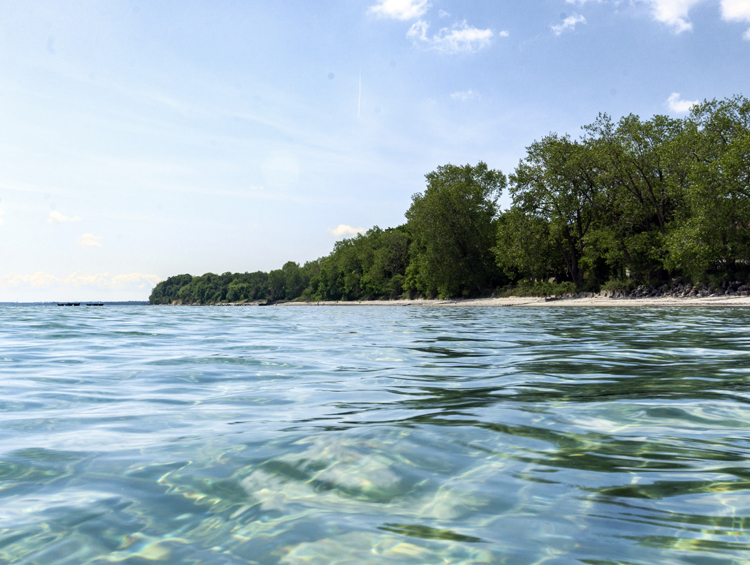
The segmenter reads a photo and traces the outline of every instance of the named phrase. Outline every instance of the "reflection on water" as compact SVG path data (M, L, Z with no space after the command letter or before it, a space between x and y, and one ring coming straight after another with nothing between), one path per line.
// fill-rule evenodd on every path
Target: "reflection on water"
M660 309L233 308L115 307L71 310L40 307L1 307L0 320L0 563L25 563L326 564L525 564L746 563L750 517L750 314L740 310Z

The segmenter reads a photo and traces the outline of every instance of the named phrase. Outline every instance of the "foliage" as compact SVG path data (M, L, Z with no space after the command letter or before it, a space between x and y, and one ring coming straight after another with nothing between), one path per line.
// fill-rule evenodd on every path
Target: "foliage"
M413 242L410 251L411 264L407 277L407 287L426 295L438 295L442 297L480 293L498 280L498 272L491 249L495 239L495 222L498 212L497 201L506 183L506 177L499 171L491 170L481 161L475 166L467 165L463 166L445 165L426 175L427 187L424 193L415 194L406 215Z
M574 293L577 291L575 284L569 281L558 283L551 281L534 281L522 279L516 285L511 286L500 292L496 293L496 296L503 297L509 297L513 296L520 297L543 296L559 296Z
M595 218L595 211L591 203L599 186L590 179L586 147L565 137L552 134L527 147L527 155L510 177L510 192L513 198L513 209L523 216L523 221L517 219L516 223L536 224L538 230L542 223L547 231L547 237L526 242L517 240L516 245L528 245L536 255L543 253L541 248L547 246L554 247L558 256L563 260L567 274L577 286L583 282L587 243L587 236ZM502 253L502 249L498 246L497 251Z
M171 277L164 281L159 282L152 291L150 298L151 304L170 304L178 300L178 294L181 288L191 283L193 277L188 274L184 274Z
M636 281L632 279L625 279L613 278L608 281L602 285L601 290L612 291L627 291L634 290L638 286Z
M310 297L315 300L355 300L363 298L396 298L402 294L410 240L407 230L403 227L382 230L376 226L364 234L337 242L331 255L320 260L320 273L310 281Z
M645 121L631 114L616 122L601 114L593 124L584 127L585 135L578 141L552 134L529 146L526 155L510 178L511 207L498 222L496 253L498 265L514 280L521 278L571 280L580 289L599 289L607 280L654 284L668 282L671 277L686 275L694 281L718 273L728 278L747 275L750 265L750 103L743 97L706 102L694 108L690 116L682 121L659 115Z
M694 278L700 278L707 273L727 273L731 278L738 271L747 271L747 260L750 255L750 135L750 99L735 97L721 101L709 101L694 107L687 121L686 144L692 158L688 174L688 189L686 206L679 211L675 228L668 238L668 246L672 256L669 264Z

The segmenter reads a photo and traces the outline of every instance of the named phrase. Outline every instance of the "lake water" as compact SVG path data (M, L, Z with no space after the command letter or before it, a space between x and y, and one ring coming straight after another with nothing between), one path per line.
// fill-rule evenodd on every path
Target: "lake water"
M750 312L738 309L331 307L268 308L114 307L8 307L0 308L0 563L37 564L119 563L340 565L347 564L740 564L750 558Z

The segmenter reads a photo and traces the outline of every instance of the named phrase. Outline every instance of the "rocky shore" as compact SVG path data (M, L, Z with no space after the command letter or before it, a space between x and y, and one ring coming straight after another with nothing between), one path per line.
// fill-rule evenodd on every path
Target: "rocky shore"
M618 291L606 293L608 297L623 298L657 298L664 297L687 298L750 296L750 283L743 283L739 281L733 282L726 282L720 288L701 284L694 285L690 284L675 284L670 288L667 284L657 288L652 286L642 286L630 291Z

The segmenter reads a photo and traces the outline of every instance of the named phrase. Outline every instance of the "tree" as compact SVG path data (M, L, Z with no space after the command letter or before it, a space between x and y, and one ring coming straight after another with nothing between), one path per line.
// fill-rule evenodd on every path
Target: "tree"
M750 257L750 100L740 96L720 101L708 101L694 107L689 118L684 143L691 158L688 180L687 202L678 217L677 225L669 238L668 244L673 265L698 279L709 272L725 274L747 269L747 262Z
M550 231L550 223L544 218L525 213L522 209L515 207L502 214L498 221L497 240L497 246L493 249L497 257L497 264L511 280L515 281L520 278L526 278L536 281L542 281L550 276L557 277L565 273L565 267L560 257Z
M270 301L282 300L286 295L285 288L285 272L281 269L277 269L269 272L268 276L267 299Z
M495 221L498 213L497 200L506 184L506 177L499 171L489 169L485 163L480 162L475 166L468 165L463 166L445 165L426 175L427 185L425 192L412 195L412 205L406 213L409 231L413 239L411 250L411 263L407 272L406 286L427 295L451 296L480 293L498 280L499 272L491 251L495 238Z
M367 233L372 234L371 241L372 251L371 262L364 271L361 282L365 294L372 296L386 296L390 298L394 298L402 294L406 268L408 263L409 237L402 228L380 230L377 226Z
M597 198L598 185L592 173L585 146L566 138L551 134L527 148L527 157L521 161L515 171L510 177L510 191L513 198L513 208L519 210L527 217L525 221L531 225L547 224L550 238L538 241L545 246L551 241L565 265L569 278L578 286L583 285L587 258L588 236L596 216L592 201ZM536 254L545 253L540 249Z
M686 179L686 161L684 147L681 147L680 138L684 129L684 121L658 115L645 122L635 115L624 116L616 125L607 115L600 115L594 123L585 127L587 135L583 142L592 162L591 175L598 187L591 202L598 217L592 237L600 254L604 254L612 271L620 275L626 270L637 278L655 278L664 269L666 258L665 240L676 211L683 202Z
M153 290L149 300L153 304L170 304L179 299L179 292L181 288L189 284L194 278L188 274L182 274L171 277L158 283Z
M282 268L284 275L284 291L286 300L291 300L301 296L304 290L309 285L309 279L297 263L289 261Z

